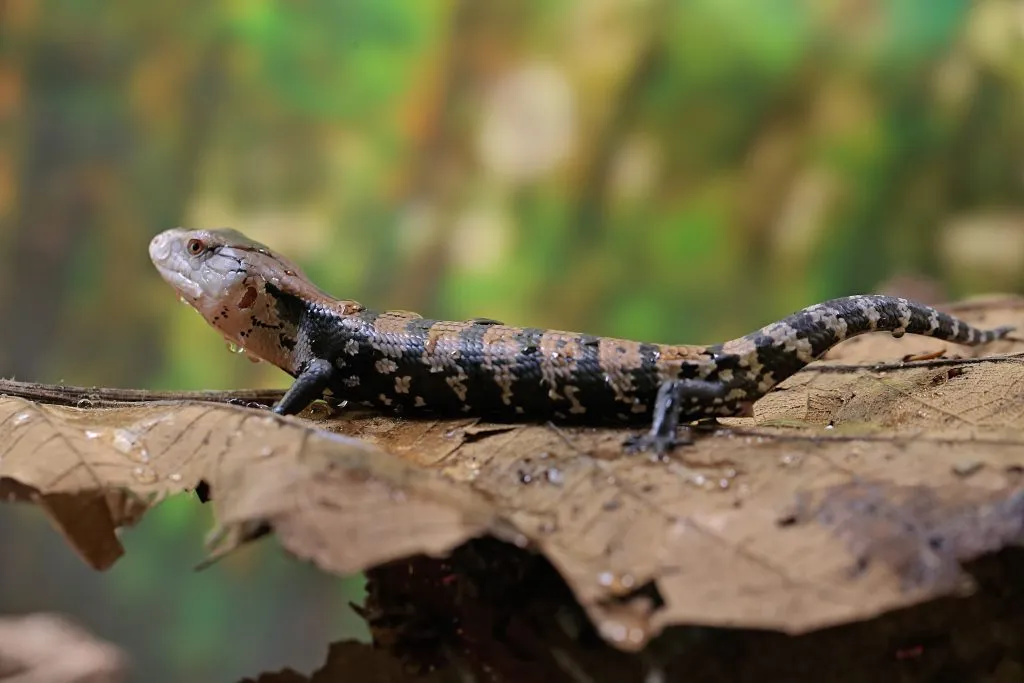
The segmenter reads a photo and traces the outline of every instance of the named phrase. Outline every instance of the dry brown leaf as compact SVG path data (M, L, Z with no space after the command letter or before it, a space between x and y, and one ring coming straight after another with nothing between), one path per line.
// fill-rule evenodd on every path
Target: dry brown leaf
M84 681L96 683L113 683L126 680L127 656L114 646L99 640L75 624L60 616L48 614L34 614L29 616L0 618L0 680L18 681L24 683L74 683Z
M212 486L220 518L237 540L267 521L288 548L332 571L350 572L414 552L440 553L476 533L513 528L512 540L533 545L555 564L605 637L622 648L636 649L669 624L705 624L798 632L868 617L968 587L960 562L1022 540L1024 520L1024 358L1024 344L1010 339L976 351L910 335L898 341L881 334L857 338L791 379L756 405L754 419L733 419L662 461L622 454L623 430L487 424L474 420L412 420L352 413L314 419L316 425L360 440L337 440L294 421L251 410L189 403L87 411L1 400L0 474L37 490L51 511L62 509L53 496L84 491L104 492L74 516L80 527L94 525L99 539L132 517L133 506L205 480ZM984 325L1013 324L1024 330L1024 300L1004 299L962 305L957 312ZM1002 356L974 359L977 351ZM903 357L932 359L902 364Z
M366 566L415 553L439 554L488 528L490 514L472 492L366 444L312 428L296 420L251 409L201 403L156 403L100 409L86 409L33 403L19 398L0 396L0 495L38 502L81 555L94 567L107 568L122 552L115 530L135 522L141 513L170 494L196 488L202 481L212 490L217 518L229 541L224 551L247 538L247 531L269 523L284 546L332 571L352 573Z

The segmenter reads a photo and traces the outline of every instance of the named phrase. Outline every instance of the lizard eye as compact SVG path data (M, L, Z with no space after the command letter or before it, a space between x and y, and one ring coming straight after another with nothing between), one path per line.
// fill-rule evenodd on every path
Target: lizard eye
M198 239L190 239L187 243L186 248L189 253L193 255L198 255L202 253L206 248L204 242Z

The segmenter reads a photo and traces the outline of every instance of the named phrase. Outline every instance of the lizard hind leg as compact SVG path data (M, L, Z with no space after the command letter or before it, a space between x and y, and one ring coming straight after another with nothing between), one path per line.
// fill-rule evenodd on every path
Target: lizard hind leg
M677 433L681 416L708 417L711 413L707 409L714 405L716 399L722 400L727 390L722 383L695 379L667 380L659 388L653 411L652 426L646 434L630 436L624 444L628 453L651 452L659 455L672 451L676 446L689 444L693 442L688 434L684 436Z

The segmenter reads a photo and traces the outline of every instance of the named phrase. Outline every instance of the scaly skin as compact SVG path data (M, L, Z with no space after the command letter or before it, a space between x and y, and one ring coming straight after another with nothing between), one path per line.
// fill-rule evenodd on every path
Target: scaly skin
M451 322L428 320L409 312L374 312L351 300L336 300L313 285L295 264L234 230L170 230L153 238L149 254L163 278L218 331L249 354L273 364L297 379L273 410L281 414L295 414L327 390L340 399L385 409L446 415L477 415L502 420L550 419L594 423L651 423L651 430L633 445L663 451L674 446L679 421L749 414L752 403L840 341L868 331L921 334L966 345L984 344L1007 335L1011 327L982 331L940 311L905 299L875 295L851 296L813 305L741 338L713 346L662 345L551 330L512 327L487 319Z

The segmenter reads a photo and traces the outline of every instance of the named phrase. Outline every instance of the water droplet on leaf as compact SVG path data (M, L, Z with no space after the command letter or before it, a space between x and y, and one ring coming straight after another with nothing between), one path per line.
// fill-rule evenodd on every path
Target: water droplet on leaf
M152 469L144 467L136 467L133 471L133 476L140 484L151 484L157 482L157 474Z

